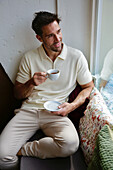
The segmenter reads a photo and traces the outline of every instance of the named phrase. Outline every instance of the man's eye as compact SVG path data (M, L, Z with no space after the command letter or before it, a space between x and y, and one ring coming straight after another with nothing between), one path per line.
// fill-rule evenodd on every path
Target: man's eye
M58 34L61 33L61 29L59 29L58 32Z
M49 34L51 35L48 35L48 39L49 38L53 37L53 34Z

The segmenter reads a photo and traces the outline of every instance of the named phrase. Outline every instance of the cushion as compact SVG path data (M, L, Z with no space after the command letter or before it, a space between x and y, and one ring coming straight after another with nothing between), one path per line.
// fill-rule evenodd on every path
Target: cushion
M39 170L37 169L42 170L70 170L70 157L62 158L58 158L42 159L30 157L22 157L21 160L20 169L23 170Z
M97 138L96 142L96 146L94 152L92 160L88 167L88 170L103 169L107 170L109 169L113 169L113 132L108 125L105 125L100 131Z
M16 100L13 95L13 88L14 86L4 69L2 65L1 64L0 62L0 134L5 126L14 115L14 110L15 108L19 108L21 104L21 101Z
M87 167L84 160L83 154L81 148L79 148L71 157L59 158L42 159L30 157L22 157L20 167L21 170L39 170L37 169L42 170L68 170L73 169L69 167L73 164L74 169L79 170L86 170L87 168Z
M100 92L95 88L94 88L91 93L90 96L90 101L84 113L86 115L80 119L79 130L81 143L81 147L83 151L87 165L91 161L95 146L96 142L96 139L99 132L105 124L108 124L112 129L113 127L113 117L111 113L110 113L102 96Z
M77 129L78 129L79 125L79 122L80 118L84 116L84 112L88 103L89 103L89 99L87 98L85 102L79 107L70 113L69 114L68 116L70 119L74 124ZM69 101L68 102L70 103L74 101L74 100L81 91L82 89L80 85L78 83L76 87L74 90L73 90L69 96Z

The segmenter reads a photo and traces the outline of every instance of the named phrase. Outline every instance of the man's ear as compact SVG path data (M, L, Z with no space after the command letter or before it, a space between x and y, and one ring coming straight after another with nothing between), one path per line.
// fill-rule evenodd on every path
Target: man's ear
M41 42L42 42L42 40L41 36L37 35L36 34L36 38Z

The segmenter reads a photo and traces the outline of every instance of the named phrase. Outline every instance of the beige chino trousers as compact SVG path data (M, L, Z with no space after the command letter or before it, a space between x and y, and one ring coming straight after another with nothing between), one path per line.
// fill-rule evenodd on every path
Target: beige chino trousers
M17 163L18 159L16 155L20 148L22 148L22 155L29 156L38 157L43 159L47 158L60 157L64 157L68 156L72 154L78 149L79 143L79 138L76 130L74 126L68 117L58 116L59 115L54 115L50 112L45 110L32 110L20 109L15 111L17 112L17 113L7 125L3 131L0 137L0 166L3 167L10 167L15 164ZM45 134L48 137L45 137L39 140L36 140L32 142L27 142L28 140L38 129L42 129L42 130Z

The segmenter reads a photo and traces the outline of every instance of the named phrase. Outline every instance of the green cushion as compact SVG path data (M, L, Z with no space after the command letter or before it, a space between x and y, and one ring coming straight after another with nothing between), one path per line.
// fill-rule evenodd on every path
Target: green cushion
M93 157L91 162L88 167L88 170L113 170L113 130L111 130L109 126L106 124L101 130L98 135L96 142L96 146L95 148Z

